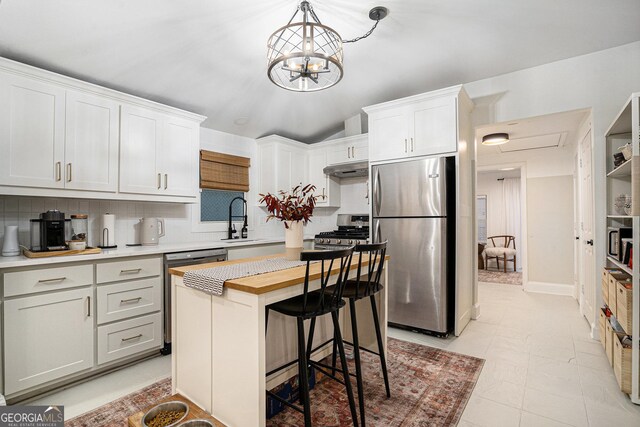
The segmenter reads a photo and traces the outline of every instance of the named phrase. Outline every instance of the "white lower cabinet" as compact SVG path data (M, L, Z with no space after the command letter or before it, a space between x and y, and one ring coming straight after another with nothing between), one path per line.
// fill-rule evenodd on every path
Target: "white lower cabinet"
M97 322L99 325L110 322L125 319L131 317L150 313L161 309L162 301L162 283L160 278L153 278L132 282L128 282L110 285L99 286L97 289Z
M143 351L149 350L160 347L163 341L162 332L162 317L161 312L149 315L97 327L98 345L98 364L103 364L134 355Z
M17 392L94 367L94 325L92 303L93 288L69 290L47 294L13 299L4 301L4 356L5 394L10 395Z

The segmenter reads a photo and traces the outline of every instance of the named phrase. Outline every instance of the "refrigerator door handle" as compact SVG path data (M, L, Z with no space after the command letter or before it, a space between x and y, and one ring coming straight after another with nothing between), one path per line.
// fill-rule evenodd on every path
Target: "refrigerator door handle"
M380 233L381 232L380 225L380 220L376 220L376 225L374 233L374 237L373 242L376 243L377 243L382 241L382 237Z
M378 215L380 210L381 200L381 192L380 177L380 173L379 169L376 169L376 173L374 183L374 194L375 196L374 201L374 205L375 215Z

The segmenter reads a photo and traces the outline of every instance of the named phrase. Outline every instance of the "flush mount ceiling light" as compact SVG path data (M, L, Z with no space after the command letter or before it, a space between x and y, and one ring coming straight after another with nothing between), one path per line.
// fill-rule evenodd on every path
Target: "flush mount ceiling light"
M343 44L355 42L369 36L377 26L378 22L388 15L388 10L383 7L374 7L369 13L369 17L376 22L371 29L363 36L350 40L343 40L335 30L321 23L308 1L302 1L287 24L274 32L268 40L268 77L276 85L289 90L301 92L307 92L316 91L328 88L338 83L343 78ZM302 20L298 22L292 22L300 12Z
M494 133L483 136L482 140L482 144L490 146L497 145L501 145L509 142L509 133Z

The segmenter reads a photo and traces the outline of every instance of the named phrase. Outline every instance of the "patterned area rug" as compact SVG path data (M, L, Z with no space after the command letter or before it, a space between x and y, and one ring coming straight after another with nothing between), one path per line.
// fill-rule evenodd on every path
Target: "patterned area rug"
M149 386L86 413L65 422L65 427L128 427L128 417L136 413L146 409L156 402L171 395L171 378L166 378Z
M485 282L502 284L515 285L522 285L522 273L518 272L506 272L495 270L487 270L480 269L478 272L478 282Z
M371 426L455 426L460 418L480 374L484 360L416 344L389 338L388 343L388 367L392 397L387 399L377 357L365 352L361 353L365 381L367 424ZM126 418L170 394L170 380L166 379L64 423L66 427L104 427L127 426ZM325 378L311 392L313 426L335 427L352 425L344 386L334 381ZM267 421L267 426L290 427L304 425L302 415L289 408ZM354 372L353 361L349 360L350 369ZM354 393L356 388L353 380Z

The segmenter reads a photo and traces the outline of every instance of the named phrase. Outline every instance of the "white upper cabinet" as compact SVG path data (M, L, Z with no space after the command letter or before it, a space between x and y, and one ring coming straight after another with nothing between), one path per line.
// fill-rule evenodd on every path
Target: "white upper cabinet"
M311 149L308 154L308 163L309 183L313 184L316 188L315 195L318 196L317 201L317 206L336 207L340 207L340 187L336 179L327 176L323 171L328 164L327 160L331 151L328 147L324 148Z
M199 123L165 115L148 109L124 105L121 108L120 176L119 191L127 193L195 197L197 193L199 133Z
M336 164L368 160L369 154L369 149L368 134L362 134L348 137L338 140L339 142L335 144L327 145L327 164L332 165Z
M307 163L307 145L276 135L271 135L258 140L259 184L259 189L258 193L263 194L269 193L276 194L280 191L289 191L296 186L301 185L306 185L308 182Z
M370 160L374 161L406 157L408 152L408 122L406 108L399 108L391 110L369 115Z
M364 108L369 116L369 133L370 161L375 162L410 157L432 155L456 152L458 135L457 110L457 96L462 87L455 87Z
M63 174L65 127L65 90L55 85L11 74L0 73L0 152L0 185L57 188L64 188Z
M120 175L119 191L129 193L152 194L160 194L162 187L162 174L159 167L159 152L161 147L162 129L163 125L162 116L157 112L133 106L123 105L121 111Z
M415 104L410 109L410 116L409 120L410 128L410 136L409 152L410 156L419 156L443 153L455 152L457 148L457 128L456 97L450 96L426 101Z
M199 124L195 122L172 117L168 117L164 124L162 143L159 156L163 182L162 189L165 195L178 196L187 196L194 197L198 192Z
M119 104L112 100L78 92L68 91L66 95L66 128L64 178L65 176L65 188L71 189L116 192L118 180Z
M0 194L108 199L127 199L174 202L193 202L197 195L198 169L199 126L205 117L152 102L5 59L0 57Z

